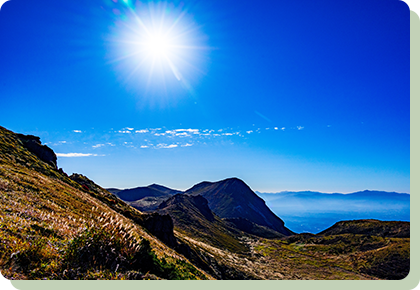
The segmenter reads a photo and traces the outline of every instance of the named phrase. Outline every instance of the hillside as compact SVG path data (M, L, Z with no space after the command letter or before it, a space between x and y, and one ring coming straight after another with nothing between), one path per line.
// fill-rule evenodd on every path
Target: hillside
M35 137L18 135L0 126L0 270L7 279L186 279L201 279L212 278L194 267L182 256L156 238L145 226L152 217L145 215L129 206L81 175L68 176L61 170L57 169L55 154ZM32 144L27 147L27 139Z
M179 231L184 233L191 237L219 248L225 248L233 252L246 252L249 250L236 238L240 235L239 231L229 225L213 213L208 206L207 200L201 196L192 196L177 194L160 205L157 212L163 214L169 214L173 219L175 228Z
M194 187L186 193L172 194L161 203L155 212L147 213L139 211L82 174L67 175L58 165L55 153L41 142L38 137L16 134L0 126L0 270L7 279L322 279L348 279L352 280L401 279L408 275L410 259L410 224L402 222L385 222L374 220L342 221L316 235L312 234L294 234L288 231L283 235L271 227L283 224L280 218L271 219L262 201L254 196L248 186L240 180L230 179L214 183L205 182ZM240 205L242 209L233 213L244 215L222 217L212 210L210 200L225 210ZM174 192L162 186L152 185L150 189L169 194ZM262 217L270 227L252 221Z

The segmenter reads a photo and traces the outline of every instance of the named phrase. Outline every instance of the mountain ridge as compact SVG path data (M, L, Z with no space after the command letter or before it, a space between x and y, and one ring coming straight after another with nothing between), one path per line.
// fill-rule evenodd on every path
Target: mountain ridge
M401 279L408 275L410 262L410 222L386 222L371 220L344 220L318 234L299 234L264 236L272 235L274 231L242 217L232 218L219 218L210 208L210 201L204 197L227 199L224 208L235 207L236 203L229 200L243 197L244 207L251 200L261 201L244 182L237 179L203 183L188 194L179 193L171 196L157 210L162 212L147 213L137 210L84 175L75 173L68 175L54 164L52 155L46 157L25 145L18 135L0 126L0 241L0 268L3 275L9 279L268 279L347 279L354 280ZM29 140L34 140L38 149L50 151L40 143L39 138L30 136ZM150 189L164 194L167 189L152 184ZM254 221L255 213L251 211L250 218Z
M190 188L183 192L175 190L159 185L154 185L145 187L138 187L117 192L114 194L134 207L144 211L153 211L158 209L158 206L175 194L181 194L197 196L200 195L206 199L211 210L221 218L229 219L242 218L261 226L266 227L285 235L291 235L293 232L286 228L283 221L271 211L262 198L255 194L245 182L235 177L214 182L204 181L194 185ZM157 194L154 190L156 187L164 189L165 194Z

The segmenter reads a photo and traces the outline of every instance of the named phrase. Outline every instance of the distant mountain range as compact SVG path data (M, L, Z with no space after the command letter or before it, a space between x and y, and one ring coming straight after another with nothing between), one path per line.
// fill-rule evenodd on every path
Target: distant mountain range
M286 191L275 193L262 193L257 191L256 194L263 198L271 209L285 221L289 228L296 232L309 232L316 233L332 225L336 222L341 220L356 219L366 219L373 218L381 220L391 220L410 221L410 195L405 193L366 190L347 194L337 193L325 193L309 191L300 191L298 192Z

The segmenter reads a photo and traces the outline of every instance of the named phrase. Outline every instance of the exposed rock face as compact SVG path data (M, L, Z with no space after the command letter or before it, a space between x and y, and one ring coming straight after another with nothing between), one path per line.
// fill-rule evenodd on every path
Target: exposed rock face
M57 157L53 150L47 146L46 145L42 145L39 137L31 135L16 134L18 138L22 141L24 147L37 156L38 158L57 169Z
M154 235L167 245L173 247L177 245L177 242L173 230L174 228L172 218L168 215L162 215L157 213L148 214L143 216L142 225Z

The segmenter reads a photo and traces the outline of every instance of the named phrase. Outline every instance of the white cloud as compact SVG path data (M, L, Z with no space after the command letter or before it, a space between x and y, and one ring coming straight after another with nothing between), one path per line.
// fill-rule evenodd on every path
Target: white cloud
M168 149L178 147L178 145L176 144L172 144L170 145L162 144L163 143L159 144L158 143L157 148L163 148Z
M150 131L146 129L141 129L143 130L136 130L135 133L147 133Z
M302 126L297 126L298 131L299 130L303 130L305 128Z
M131 132L132 131L124 130L119 130L118 133L130 134Z
M82 133L82 131L80 130L73 130L74 133Z
M105 146L105 144L98 144L91 147L94 148L99 148L103 146Z
M173 131L181 132L179 131L184 131L192 133L198 133L199 131L198 129L194 129L188 128L190 129L177 129Z
M146 145L142 145L142 146L139 147L141 148L146 148L150 147Z
M124 129L130 130L131 131L135 129L133 128L127 127Z
M98 156L97 154L85 153L56 153L57 157L83 157L94 156Z
M186 143L188 144L181 145L181 147L189 147L194 145L192 144Z
M250 131L246 131L246 133L250 134L254 131L251 130Z

